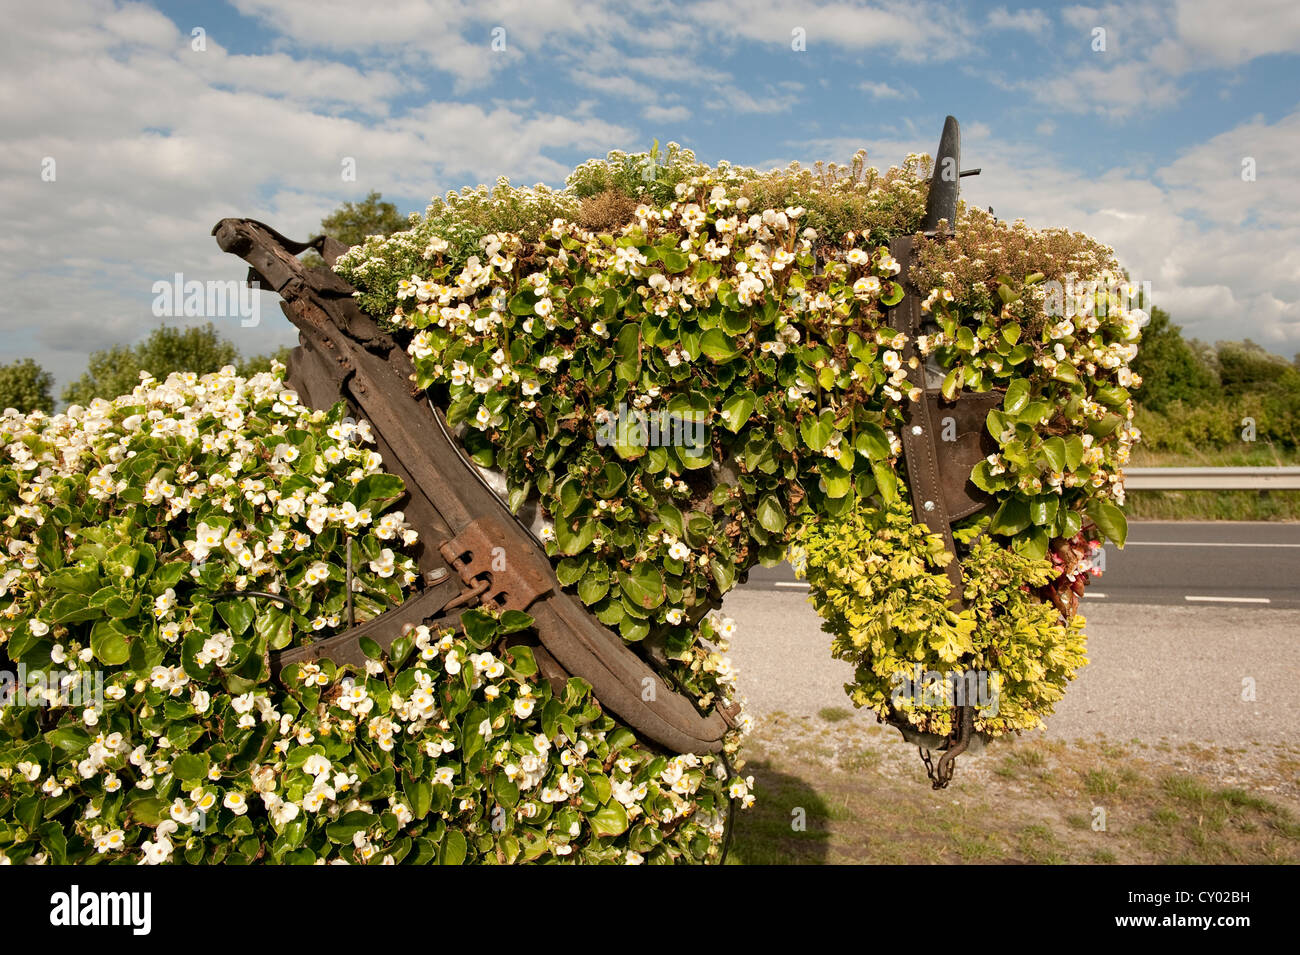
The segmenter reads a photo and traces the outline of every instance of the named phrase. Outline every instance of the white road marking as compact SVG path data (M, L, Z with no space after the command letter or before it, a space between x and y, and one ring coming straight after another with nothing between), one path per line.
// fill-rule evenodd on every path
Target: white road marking
M1093 598L1106 598L1108 594L1097 592L1085 591L1083 596Z
M1175 542L1153 541L1128 541L1126 546L1165 546L1188 547L1224 547L1247 548L1300 548L1300 543L1245 543L1223 542Z
M792 582L778 581L774 583L776 587L798 588L805 589L810 587L810 584L806 582Z
M1190 595L1185 595L1184 600L1190 602L1219 602L1242 603L1257 603L1268 604L1272 602L1269 598L1255 597L1210 596Z

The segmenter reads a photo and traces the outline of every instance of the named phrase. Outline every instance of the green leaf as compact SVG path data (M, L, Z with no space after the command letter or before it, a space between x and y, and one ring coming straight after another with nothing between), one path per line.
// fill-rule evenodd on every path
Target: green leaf
M630 616L625 616L619 623L620 634L625 641L632 642L637 642L648 637L650 624L648 620L640 620Z
M513 315L522 316L531 315L534 310L535 296L531 290L524 290L515 294L511 299L509 303L509 310Z
M1067 465L1067 452L1066 443L1060 436L1050 438L1044 442L1041 450L1043 455L1047 460L1052 470L1058 472L1063 472Z
M680 510L672 504L664 504L659 507L657 514L659 520L673 535L679 538L684 537L686 532L685 523Z
M1090 501L1087 507L1087 514L1107 540L1114 542L1121 550L1124 546L1127 535L1127 521L1121 509L1109 501L1099 500Z
M946 376L941 386L941 393L946 400L953 400L964 384L964 368L960 367L950 371Z
M405 491L404 482L396 475L385 473L369 474L359 482L348 498L358 508L362 508L377 501L393 500L403 495Z
M664 588L662 575L658 568L646 562L634 565L631 571L620 571L618 575L623 593L638 606L648 610L658 607L664 601Z
M897 482L897 477L892 467L885 463L873 462L872 470L881 498L885 504L891 504L898 499Z
M464 835L459 829L448 829L447 834L442 836L442 845L438 847L438 865L459 865L464 863L468 848Z
M1061 362L1053 369L1052 376L1055 380L1062 381L1068 384L1078 384L1079 381L1077 369L1071 364L1067 362Z
M202 781L206 779L209 767L208 757L203 754L186 753L177 757L172 764L172 772L175 777L183 782Z
M1038 400L1028 403L1016 418L1019 423L1024 423L1036 427L1042 419L1051 413L1054 407L1052 403L1044 400Z
M590 815L589 820L593 830L598 836L604 837L621 835L628 828L628 821L626 813L621 804L616 800L612 800Z
M48 587L71 594L92 595L100 588L100 576L96 570L76 567L70 567L48 574L44 579L44 584ZM181 564L182 570L189 565ZM163 576L160 572L155 578ZM83 607L85 602L81 601Z
M588 563L587 558L567 558L561 560L556 566L556 575L562 585L569 586L583 578L587 571Z
M40 614L42 620L52 623L74 623L98 619L106 614L101 606L88 605L86 597L80 594L65 594L42 608Z
M829 442L834 431L834 415L829 409L823 411L820 416L806 415L800 422L800 431L805 443L812 451L821 452Z
M770 532L778 533L784 530L787 521L785 509L781 506L779 498L774 494L770 493L763 496L759 501L756 513L757 518L761 526Z
M1072 436L1065 440L1065 453L1066 467L1070 470L1076 470L1080 465L1084 457L1085 449L1081 438L1077 436Z
M833 500L843 499L852 490L852 476L850 472L839 464L829 461L824 461L819 466L822 483L824 484L827 497Z
M1018 378L1009 383L1003 402L1005 412L1013 416L1018 416L1028 403L1030 396L1030 382L1025 379Z
M94 655L101 663L110 666L117 666L126 662L130 657L130 632L116 620L101 620L93 626L90 639L91 648Z
M725 594L731 590L735 583L736 575L734 565L724 559L715 559L710 561L709 569L721 593Z
M676 249L660 247L658 251L658 258L669 273L679 273L686 270L689 264L689 259L686 253Z
M233 636L240 636L247 630L252 623L255 615L255 610L248 599L222 600L216 604L217 611L229 627Z
M353 837L356 833L365 831L378 822L378 817L371 813L357 810L343 814L338 820L326 826L326 834L330 841L337 844L349 844L353 842Z
M609 583L607 579L601 579L589 574L579 582L577 589L578 594L583 603L589 605L597 603L608 593Z
M1040 561L1046 556L1050 539L1047 530L1041 527L1036 527L1029 534L1018 537L1012 542L1012 546L1015 551L1023 556Z
M616 373L619 379L625 381L636 381L640 374L641 364L641 326L636 323L628 323L621 328L615 341L614 350L617 358Z
M1029 508L1032 523L1037 526L1044 526L1052 523L1055 519L1059 503L1058 497L1054 494L1037 496L1030 501Z
M1117 407L1123 405L1129 397L1128 391L1124 388L1117 385L1107 385L1097 389L1095 393L1096 400L1102 404L1112 407Z
M1002 535L1013 536L1018 534L1030 525L1030 516L1028 504L1024 499L1017 497L1012 497L1004 501L992 519L990 526L990 532Z
M705 332L701 340L700 349L706 356L716 363L725 363L735 358L738 354L734 339L722 330L715 328Z
M254 631L259 639L265 640L270 650L281 650L288 646L292 639L293 629L291 616L275 606L271 606L258 615L254 624Z
M724 402L721 411L724 426L733 433L737 432L747 423L757 404L756 395L750 389L745 389L734 394Z
M582 491L580 483L577 478L569 476L559 485L560 516L567 517L575 511L582 501Z
M519 788L517 784L506 777L504 773L500 773L495 777L493 788L498 803L505 808L512 808L519 802Z
M883 428L873 423L859 424L855 441L855 449L864 454L873 462L886 461L891 457L891 448L886 434Z

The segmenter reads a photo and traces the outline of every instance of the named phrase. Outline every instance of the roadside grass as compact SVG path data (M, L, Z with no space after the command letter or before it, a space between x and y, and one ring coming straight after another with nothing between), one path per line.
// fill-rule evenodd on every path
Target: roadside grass
M1129 520L1209 520L1270 521L1300 520L1300 491L1289 490L1273 491L1238 490L1234 491L1128 491L1126 508ZM1130 462L1131 467L1205 467L1300 466L1300 453L1264 443L1249 444L1242 441L1239 447L1181 454L1148 451L1139 443Z
M1242 443L1231 449L1216 449L1186 453L1152 452L1140 443L1133 451L1129 466L1138 467L1197 467L1294 466L1300 465L1300 453L1265 443Z
M1300 863L1300 801L1282 793L1262 794L1254 789L1265 782L1214 771L1215 759L1232 760L1235 771L1252 764L1238 751L1095 741L1066 742L1034 739L992 743L982 755L961 757L949 789L932 791L915 748L904 744L895 731L871 725L858 714L836 722L775 714L762 723L745 749L749 759L740 774L755 776L756 804L736 817L730 861L734 864L968 863L1089 864ZM1300 781L1293 764L1280 789L1300 796ZM1278 754L1294 762L1300 751ZM1187 763L1206 770L1187 772Z
M1126 510L1129 520L1214 520L1237 521L1300 521L1300 490L1176 491L1159 491L1143 490L1127 492Z

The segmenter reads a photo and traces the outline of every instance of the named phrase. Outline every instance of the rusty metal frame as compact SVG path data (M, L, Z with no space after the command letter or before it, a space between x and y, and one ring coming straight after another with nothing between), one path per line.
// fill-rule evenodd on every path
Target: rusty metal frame
M328 657L338 663L362 664L361 637L370 637L383 648L413 626L457 627L463 601L462 586L472 580L494 608L526 610L535 619L535 655L543 675L557 684L575 675L589 682L601 703L645 738L671 752L720 753L724 734L735 725L735 708L703 713L619 636L605 627L560 585L542 547L483 482L451 436L442 417L414 384L414 369L404 350L354 303L352 287L327 268L307 269L295 254L316 247L330 266L345 249L328 238L297 244L256 220L227 218L212 229L220 248L250 263L250 278L282 295L282 309L299 331L300 344L290 357L287 382L311 407L328 408L343 399L354 413L369 420L386 469L402 478L407 491L400 505L421 536L415 555L423 581L440 580L397 608L322 641L272 655L274 672L294 662ZM506 570L484 569L483 547L503 549Z

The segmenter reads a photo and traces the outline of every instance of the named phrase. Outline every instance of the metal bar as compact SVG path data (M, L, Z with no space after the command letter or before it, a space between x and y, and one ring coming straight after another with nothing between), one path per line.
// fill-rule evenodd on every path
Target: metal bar
M1125 490L1300 490L1300 467L1142 467L1124 469Z

